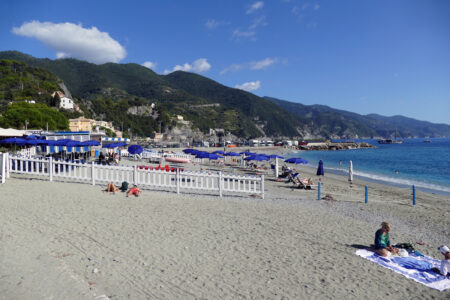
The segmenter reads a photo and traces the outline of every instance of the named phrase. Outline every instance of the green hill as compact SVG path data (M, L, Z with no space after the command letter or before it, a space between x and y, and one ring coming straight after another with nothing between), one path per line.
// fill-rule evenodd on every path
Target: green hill
M288 110L299 117L304 118L310 124L310 128L323 136L333 136L348 137L352 138L356 134L360 137L394 137L396 130L399 137L450 137L450 126L445 124L436 124L429 122L416 120L402 116L385 117L376 114L362 115L356 113L335 109L322 105L305 105L269 97L265 98Z
M31 70L45 74L47 89L52 89L62 80L71 92L77 104L81 107L88 117L112 121L116 128L131 128L134 135L149 136L161 126L163 130L175 126L174 116L178 114L191 122L193 126L206 133L212 128L222 128L240 137L249 138L260 136L318 138L323 138L387 136L392 135L396 129L402 137L421 136L437 137L442 136L450 136L450 126L443 124L434 124L400 116L386 117L375 115L361 115L320 105L305 105L267 97L260 97L244 91L227 87L201 75L179 71L166 75L159 75L147 68L137 64L120 64L110 63L99 65L73 59L40 59L15 51L0 52L0 59L16 60L27 64ZM31 84L26 86L27 93L17 89L17 83L24 82L23 77L9 77L4 81L12 83L0 88L0 103L5 103L7 98L28 97L40 97L39 90L33 82L33 75L26 82ZM152 103L156 104L157 114L134 114L129 111L147 107Z

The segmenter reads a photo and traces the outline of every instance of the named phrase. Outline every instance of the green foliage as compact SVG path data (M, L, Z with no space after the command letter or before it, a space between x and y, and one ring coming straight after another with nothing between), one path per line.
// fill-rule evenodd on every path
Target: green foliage
M0 126L7 128L11 127L14 128L24 128L26 120L28 123L28 129L41 129L46 128L47 121L49 130L68 130L68 121L66 117L58 111L43 104L35 103L37 104L31 104L23 102L21 103L15 103L9 106L0 119Z
M0 99L13 100L34 100L39 101L46 98L49 94L58 89L58 79L48 71L41 68L29 66L25 63L13 60L4 59L0 59Z
M105 132L108 138L109 137L115 137L117 136L115 132L108 128L102 126L101 125L100 130L106 131Z

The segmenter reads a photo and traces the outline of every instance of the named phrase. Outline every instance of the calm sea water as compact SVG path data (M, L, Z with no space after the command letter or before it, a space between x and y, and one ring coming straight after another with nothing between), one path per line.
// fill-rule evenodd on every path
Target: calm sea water
M424 191L450 195L450 139L431 139L431 143L424 143L424 139L406 139L403 144L395 144L385 145L379 144L374 140L357 140L371 143L377 147L374 149L360 149L336 151L296 151L289 156L292 157L301 157L308 160L310 166L316 167L321 158L324 163L325 171L336 173L347 174L349 161L352 160L355 175L365 179L380 181L389 184L403 186L410 186L414 184L419 189Z

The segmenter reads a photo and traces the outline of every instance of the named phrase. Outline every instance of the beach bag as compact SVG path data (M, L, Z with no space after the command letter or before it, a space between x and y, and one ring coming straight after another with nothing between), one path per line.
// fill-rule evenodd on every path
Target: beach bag
M125 181L123 182L122 183L120 189L123 193L124 192L128 190L129 183Z
M410 243L401 243L394 245L394 247L402 249L406 249L409 252L414 252L415 250L412 244Z

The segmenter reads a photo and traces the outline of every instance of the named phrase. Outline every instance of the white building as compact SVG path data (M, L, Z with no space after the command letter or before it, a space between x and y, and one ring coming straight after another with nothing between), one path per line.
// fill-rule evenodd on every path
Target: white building
M69 109L74 109L74 104L73 100L65 96L60 99L60 108Z

